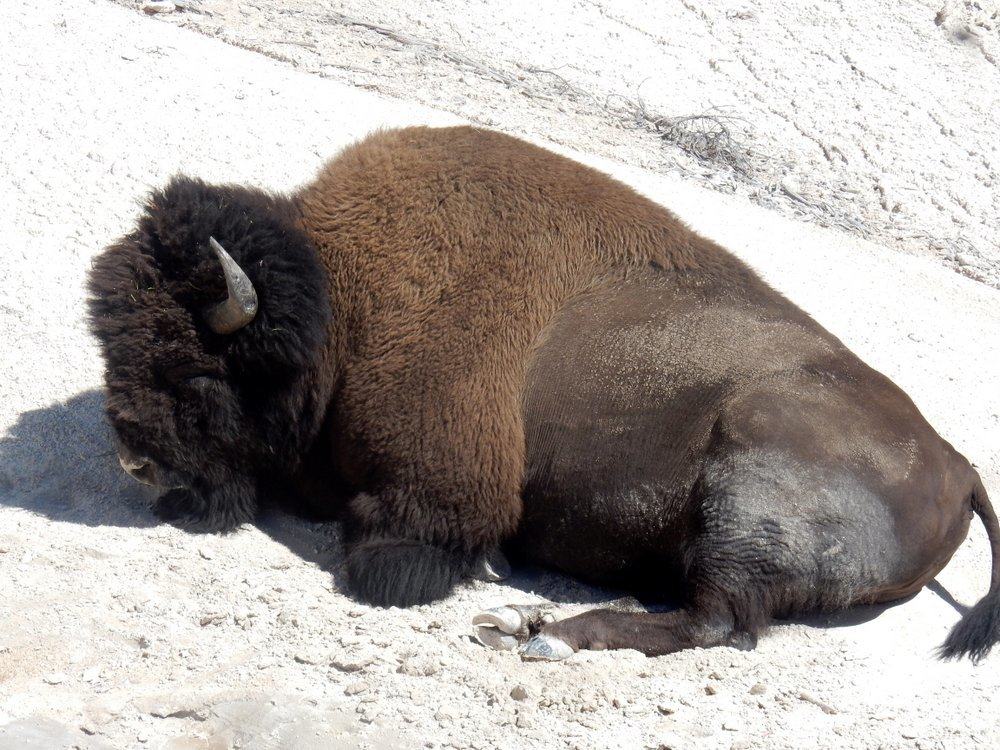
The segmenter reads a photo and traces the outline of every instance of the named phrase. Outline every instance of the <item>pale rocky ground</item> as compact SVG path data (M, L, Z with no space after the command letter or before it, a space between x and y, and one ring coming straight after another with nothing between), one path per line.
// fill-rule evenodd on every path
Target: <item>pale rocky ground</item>
M514 601L596 602L615 596L539 571L521 571L506 585L471 584L433 607L383 611L356 604L338 591L340 549L336 529L277 515L227 537L189 535L155 521L145 495L118 469L101 411L101 365L82 316L84 275L94 254L133 224L142 194L176 171L285 189L302 182L343 145L381 125L454 123L455 115L364 92L99 0L6 1L0 26L0 550L0 748L410 748L603 748L1000 747L1000 656L979 664L937 662L931 654L958 616L946 595L968 606L987 589L989 554L980 524L938 579L940 586L895 607L851 613L834 621L778 625L749 653L720 648L648 659L634 652L581 653L560 664L527 663L475 644L469 621L483 607ZM977 465L996 496L1000 488L1000 291L946 268L933 253L900 253L894 234L872 220L868 197L829 205L868 226L877 242L790 218L794 205L709 166L693 181L694 162L634 129L613 127L568 105L567 113L550 114L564 150L634 185L731 249L911 394L931 422ZM911 93L915 105L946 115L951 137L924 123L919 149L932 168L915 172L893 142L904 129L900 120L887 138L876 135L896 95L856 92L868 124L865 148L883 160L863 168L913 182L912 206L935 200L954 213L968 150L996 161L997 125L988 108L998 88L984 53L948 40L929 12L939 58L893 43L899 29L880 18L884 49L902 49L892 87L930 87L928 75L949 75L939 94ZM483 87L441 75L434 93L409 61L384 53L380 82L411 98L464 97L473 106ZM468 48L486 56L523 44L544 62L549 38L534 26L521 36L507 14L473 39L461 14L450 14ZM970 190L966 225L987 273L996 257L996 189ZM489 111L492 125L545 140L541 105L522 94ZM603 37L565 47L562 57L578 61L624 55ZM845 108L794 94L797 112L823 123L843 116ZM801 186L835 179L835 167L801 161L794 176ZM683 46L700 32L690 18L682 40L671 42L673 68L685 64ZM800 63L754 68L792 86ZM770 96L770 89L748 78L733 95ZM840 35L858 49L857 34L837 28L811 38ZM732 181L734 196L696 184ZM891 61L884 52L868 58L868 72ZM406 17L383 2L381 22ZM689 111L712 99L693 90ZM436 5L422 9L424 24L440 13ZM920 230L945 235L936 218ZM903 64L924 66L922 72L902 75ZM358 51L344 43L345 61Z
M904 3L866 0L741 0L735 1L553 0L543 3L520 0L342 0L334 5L324 0L176 0L176 11L159 17L285 61L302 70L384 94L420 102L479 123L696 181L721 192L738 194L790 217L805 218L918 254L932 255L960 272L1000 288L998 221L1000 214L1000 7L995 0L918 0ZM663 135L695 148L689 129L713 125L699 120L672 128L661 119L702 115L715 107L735 142L718 160L700 161L676 147L664 147ZM138 0L115 0L134 9Z

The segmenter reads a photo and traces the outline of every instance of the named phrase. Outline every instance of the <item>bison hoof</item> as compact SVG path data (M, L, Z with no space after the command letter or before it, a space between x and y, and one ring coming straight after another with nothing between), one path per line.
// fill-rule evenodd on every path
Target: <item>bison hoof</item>
M492 626L480 626L476 628L476 637L483 645L495 650L504 651L514 651L520 644L517 636L506 633Z
M526 637L536 632L544 625L555 620L551 605L507 605L486 610L474 616L472 621L473 625L493 627L504 633Z
M570 645L558 638L544 634L540 634L535 636L522 646L520 650L521 657L526 660L537 660L558 661L565 660L575 652Z
M468 577L477 580L487 582L497 582L507 579L511 574L511 566L502 552L497 548L490 552L486 553L475 562L468 573Z
M522 655L526 654L525 649L540 637L555 641L559 640L537 635L543 626L556 620L552 605L535 604L533 605L510 605L493 608L479 613L473 617L472 623L476 628L477 639L484 645L495 650L512 651L521 646ZM566 658L564 657L548 657L534 654L533 650L524 658Z
M481 626L480 630L487 627L495 629L505 634L516 635L527 631L527 622L523 615L514 607L507 606L494 608L480 613L474 616L472 622L473 626Z

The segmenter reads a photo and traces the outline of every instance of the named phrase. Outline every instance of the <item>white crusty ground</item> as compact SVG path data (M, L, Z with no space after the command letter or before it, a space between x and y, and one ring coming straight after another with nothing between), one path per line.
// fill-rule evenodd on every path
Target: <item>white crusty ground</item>
M816 747L955 748L1000 746L998 662L942 664L931 656L958 615L942 596L929 590L894 608L851 613L833 623L785 624L771 630L751 654L721 648L648 659L634 652L582 653L561 664L525 663L472 642L469 617L483 607L511 601L598 601L613 596L546 573L522 571L508 584L467 586L440 605L382 612L352 602L337 591L340 550L335 529L276 515L228 537L198 537L156 524L139 489L120 474L101 414L101 364L82 317L83 280L94 253L132 225L141 195L176 171L285 189L307 180L326 156L377 126L454 122L453 116L353 89L98 0L7 0L0 25L0 598L0 748L301 748ZM1000 493L1000 292L926 259L783 217L740 198L591 156L577 156L635 185L737 253L907 391L942 434L979 465L988 486ZM986 591L989 563L985 536L979 523L938 581L959 603L969 605ZM957 139L974 128L955 119Z
M324 0L176 0L177 12L156 17L260 52L324 77L446 110L477 123L535 137L687 179L793 216L841 228L886 245L937 258L957 271L1000 288L1000 57L1000 4L995 0L882 0L679 0L550 0L544 3L503 0L341 0L334 5ZM742 175L661 144L655 120L703 114L712 108L729 117L725 122L742 148ZM114 0L134 9L138 0Z

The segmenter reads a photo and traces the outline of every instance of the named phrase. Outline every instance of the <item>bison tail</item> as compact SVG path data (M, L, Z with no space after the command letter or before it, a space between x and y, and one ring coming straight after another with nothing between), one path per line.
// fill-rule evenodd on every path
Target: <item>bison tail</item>
M977 477L971 500L972 508L985 526L991 547L992 557L992 571L990 588L986 596L977 603L954 627L941 647L939 653L942 658L947 659L969 656L975 663L985 657L1000 640L1000 523L981 480Z

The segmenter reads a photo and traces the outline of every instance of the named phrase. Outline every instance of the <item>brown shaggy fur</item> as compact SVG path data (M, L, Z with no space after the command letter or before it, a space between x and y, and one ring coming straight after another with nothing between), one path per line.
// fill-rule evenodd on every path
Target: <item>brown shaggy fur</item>
M97 260L91 280L93 324L108 363L108 411L134 475L171 486L159 509L204 529L225 529L252 518L262 500L291 497L322 515L340 514L345 521L348 586L357 597L381 605L408 605L443 597L484 552L517 534L528 557L585 576L642 571L662 590L678 580L688 607L654 622L600 614L558 624L558 637L576 647L629 646L653 653L751 639L771 615L890 599L917 589L944 565L964 536L972 510L980 513L1000 560L1000 527L974 469L927 425L907 397L725 250L692 232L668 211L601 173L507 135L463 127L380 132L342 152L308 185L288 198L179 178L152 197L137 231L112 246ZM227 248L257 289L262 309L250 324L228 336L207 330L203 312L223 291L217 263L205 246L211 235ZM1000 637L1000 572L989 594L953 633L943 653L982 656ZM897 446L912 444L922 460L897 465Z
M341 376L334 407L341 450L354 456L343 465L359 485L374 476L377 484L352 505L363 526L379 533L479 551L498 542L514 530L521 513L520 494L525 464L521 398L529 353L540 332L567 301L608 277L651 265L670 270L727 269L740 278L748 271L726 251L691 232L667 211L596 171L506 135L463 127L443 129L417 128L379 133L346 150L322 171L315 182L293 198L302 209L302 224L318 249L329 274L336 321L328 360Z

